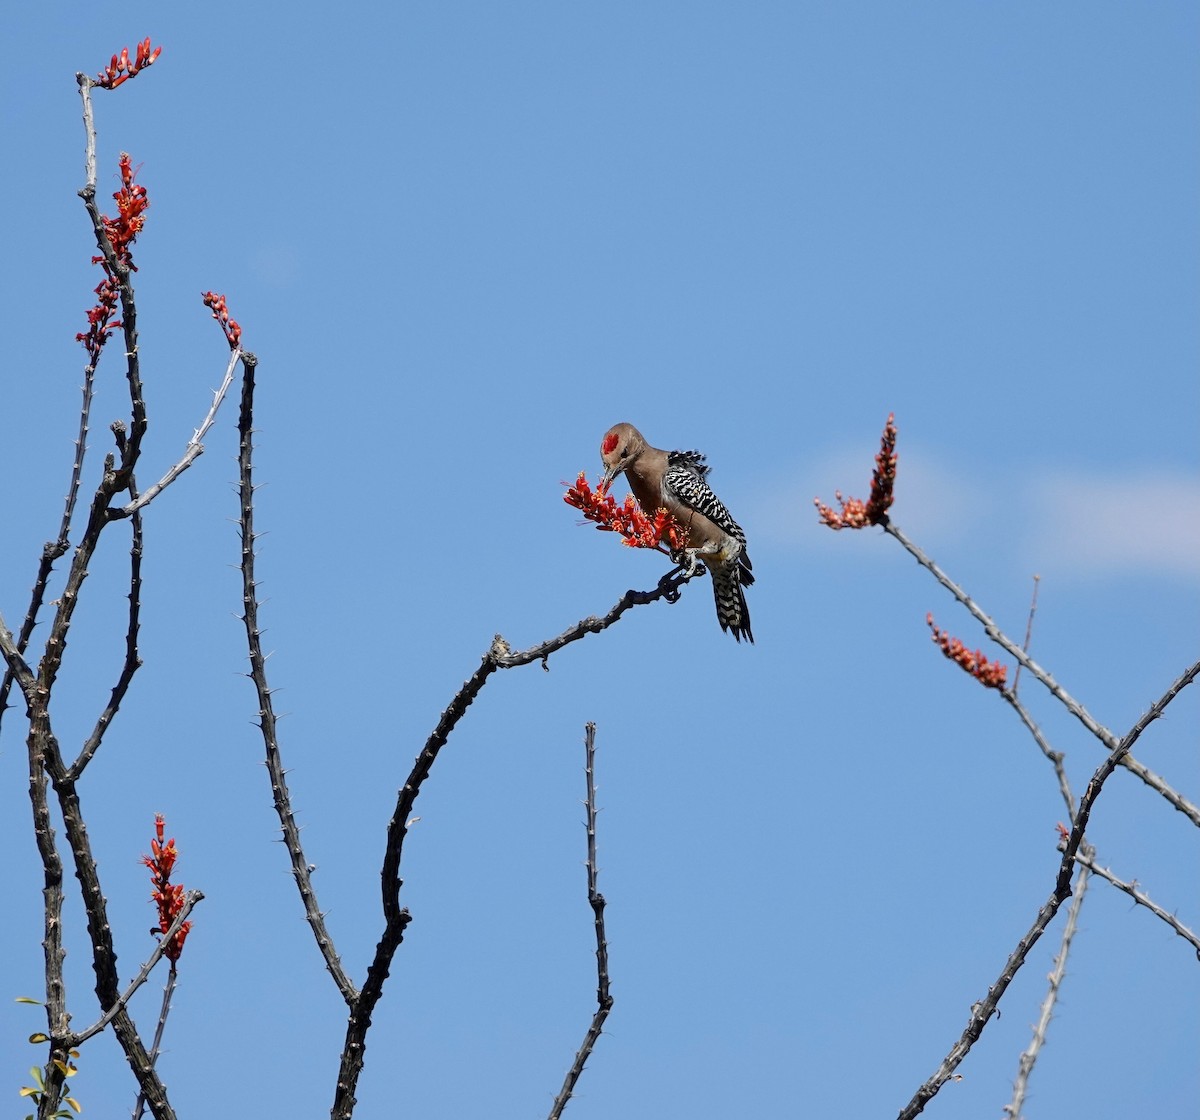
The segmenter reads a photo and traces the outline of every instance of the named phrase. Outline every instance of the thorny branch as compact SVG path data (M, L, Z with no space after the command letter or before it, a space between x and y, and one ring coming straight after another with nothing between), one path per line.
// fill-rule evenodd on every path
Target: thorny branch
M24 696L29 720L28 749L31 800L35 834L43 868L44 885L47 1015L50 1044L38 1111L51 1115L60 1098L70 1035L62 967L62 865L49 816L47 778L54 788L80 886L92 949L96 994L103 1012L115 1008L111 1023L133 1072L159 1120L174 1116L126 1008L120 1003L115 954L106 908L73 774L68 771L52 729L50 705L75 607L114 496L131 487L145 421L136 351L136 309L129 275L131 264L118 258L94 199L94 129L91 125L90 80L80 79L87 129L89 184L81 190L106 267L119 282L134 427L133 439L118 441L122 464L118 471L111 453L106 459L102 477L90 505L87 524L76 549L51 624L42 657L35 676L0 622L0 648ZM46 550L43 561L44 578L39 578L30 614L36 614L48 574ZM136 643L136 612L131 599L132 623L127 645ZM130 588L136 597L137 581L136 558ZM76 447L76 463L81 465L82 448ZM86 430L86 419L81 419L81 440ZM119 681L114 697L124 687ZM68 511L74 506L69 493Z
M1059 951L1048 979L1048 987L1030 1043L1020 1057L1011 1100L1006 1109L1014 1120L1018 1120L1030 1078L1046 1039L1049 1024L1059 997L1071 946L1078 923L1078 918L1086 894L1087 874L1085 870L1080 876L1061 938ZM1019 665L1012 690L1003 690L1001 695L1012 706L1040 749L1053 766L1069 820L1075 821L1076 805L1063 762L1064 754L1051 748L1038 725L1018 698L1016 692L1020 669ZM1023 648L1027 653L1032 635L1032 624L1036 604L1037 580L1029 615Z
M131 518L130 581L128 617L126 632L126 654L119 677L110 694L110 698L69 772L71 780L77 780L100 746L105 732L115 718L135 674L142 664L138 649L138 639L140 628L141 588L141 567L143 555L143 526L140 512L135 512ZM123 449L125 427L118 421L113 426L119 449ZM137 489L134 474L131 470L129 488L130 495L136 495Z
M1070 892L1075 863L1082 866L1070 915L1034 1037L1020 1061L1013 1099L1004 1111L1017 1116L1058 995L1090 870L1103 874L1093 863L1094 849L1083 841L1091 809L1103 785L1118 764L1129 768L1197 824L1194 807L1161 779L1132 758L1129 751L1148 723L1157 718L1177 693L1200 673L1200 662L1187 671L1120 741L1027 655L1037 603L1038 576L1035 581L1023 646L1017 647L951 579L892 523L888 511L893 501L898 462L894 416L888 417L876 462L869 502L836 494L840 511L814 499L820 521L833 530L860 529L876 524L895 539L976 618L990 638L1018 660L1012 689L1005 688L1006 667L991 663L978 651L972 653L961 641L939 631L928 615L927 620L943 652L986 686L997 689L1014 710L1054 768L1072 829L1063 829L1062 858L1053 893L1040 910L1032 926L1014 949L999 979L990 988L985 999L973 1005L967 1027L938 1070L900 1114L901 1118L916 1116L952 1074L982 1032L1009 983ZM1104 744L1110 755L1094 775L1077 809L1060 752L1053 750L1016 693L1023 666ZM1172 918L1169 923L1183 936L1189 936ZM1150 902L1138 892L1133 895L1138 902ZM1164 912L1150 903L1152 910L1161 916Z
M120 471L115 474L112 483L112 494L119 493L128 487L124 474L133 468L140 456L141 444L148 426L139 358L136 302L131 279L133 265L118 254L110 238L105 220L96 203L94 174L79 192L92 223L94 235L104 264L118 287L122 314L121 323L125 344L126 374L130 395L132 425L127 443L123 451ZM86 105L90 100L91 80L79 74L81 95ZM89 137L89 145L95 141L93 132ZM94 151L89 156L89 161L94 163Z
M120 991L113 937L77 784L116 715L141 662L138 653L143 525L139 512L174 476L139 496L135 475L147 422L138 346L136 301L131 276L135 269L129 249L142 227L148 198L127 155L122 155L116 218L104 218L96 203L96 136L90 90L116 87L158 59L148 40L138 46L135 62L123 51L96 81L77 74L85 126L85 186L79 191L92 225L104 278L97 289L98 303L88 314L89 330L77 336L88 352L78 435L58 539L46 544L20 636L16 641L0 618L0 647L7 669L0 693L1 711L14 681L23 693L28 719L29 786L35 836L43 870L44 896L46 1003L49 1049L38 1100L39 1117L58 1114L70 1050L111 1025L130 1065L141 1094L158 1120L174 1118L163 1084L129 1014L128 1002L163 953L171 957L170 936L156 949L130 986ZM52 727L51 704L80 595L104 529L113 519L131 519L129 604L123 664L108 701L74 763L68 767ZM87 446L97 365L106 341L119 326L123 334L131 412L129 428L120 420L113 425L117 453L107 455L50 622L43 650L34 670L24 654L42 608L53 566L68 550ZM85 910L100 1018L84 1032L70 1031L63 971L63 866L50 816L49 791L53 787ZM203 895L193 891L171 928L186 929L186 915ZM127 491L131 502L123 508L114 502ZM210 425L220 402L219 395L203 427Z
M1099 866L1096 862L1093 853L1082 851L1075 853L1075 862L1088 871L1107 881L1114 887L1130 896L1138 904L1144 907L1164 922L1178 935L1190 943L1197 951L1198 958L1200 958L1200 936L1182 923L1173 915L1154 902L1147 894L1139 889L1137 882L1127 882L1117 878L1109 868Z
M1004 634L990 617L892 522L883 525L884 531L897 540L914 559L931 573L979 622L987 635L1020 663L1112 753L1119 741L1110 730L1101 724L1044 669L1030 658L1027 653ZM1139 778L1200 827L1200 810L1140 762L1126 753L1118 755L1120 765Z
M596 852L596 830L597 816L594 774L595 750L595 723L588 722L585 732L585 743L587 859L586 864L589 903L593 911L596 943L597 975L597 1009L549 1115L549 1120L559 1120L578 1082L600 1036L614 1001L611 995L608 968L608 952L604 916L606 901L598 889L598 868Z
M1174 808L1185 815L1193 824L1200 828L1200 808L1180 793L1160 776L1131 755L1127 755L1122 758L1120 765L1142 780L1148 786L1157 792Z
M451 733L495 671L540 662L548 670L548 657L571 643L609 628L630 608L658 601L677 602L684 584L704 573L703 564L688 572L679 567L666 573L652 591L629 590L604 616L583 618L558 636L517 652L498 634L476 668L445 709L398 794L395 810L389 823L381 874L381 898L384 926L361 989L356 988L341 964L317 901L310 870L293 814L280 751L276 722L261 644L255 565L253 507L253 411L255 362L253 355L243 354L243 389L239 426L240 438L241 568L243 579L243 615L249 648L250 674L259 700L259 726L263 736L275 807L306 916L320 950L349 1011L332 1112L333 1120L348 1120L356 1104L355 1091L363 1065L366 1038L374 1012L411 915L400 903L402 854L416 799Z
M55 921L61 923L61 869L48 819L44 775L48 775L56 795L83 900L92 950L96 994L102 1011L117 1007L111 1023L132 1071L157 1120L173 1120L175 1114L167 1100L165 1087L156 1072L127 1009L121 1004L115 949L104 897L75 782L69 776L52 730L46 701L50 690L39 687L30 711L29 749L31 798L47 887L47 928ZM62 1045L67 1037L61 947L54 960L47 949L48 1013L54 1011L59 1017L50 1017L49 1028L51 1053L46 1070L47 1095L42 1098L43 1104L61 1088L55 1060L63 1060L69 1047ZM57 946L61 946L61 934L57 932ZM51 893L59 896L52 904Z
M164 988L162 1000L149 1055L149 1059L152 1065L157 1062L168 1015L177 981L177 962L171 961L167 982ZM139 1091L132 1114L133 1120L141 1120L146 1102L145 1094Z
M1066 971L1066 964L1071 944L1078 926L1078 920L1088 886L1088 871L1080 872L1063 932L1059 950L1048 978L1048 989L1041 1006L1038 1020L1030 1044L1020 1057L1011 1100L1002 1110L1014 1120L1019 1120L1031 1073L1046 1039L1048 1029Z
M661 600L677 602L682 585L703 572L702 565L689 574L677 568L664 575L653 592L628 591L605 616L583 619L557 637L523 651L515 651L497 634L472 676L465 682L442 715L401 790L389 826L381 876L385 925L364 983L349 1015L332 1114L333 1120L349 1120L355 1104L354 1093L363 1064L366 1034L393 960L411 916L398 900L403 881L399 874L403 848L415 801L439 754L455 727L496 669L510 669L539 660L548 671L547 657L570 643L610 627L631 607Z
M57 539L45 543L30 599L15 646L22 655L27 648L44 601L47 586L55 564L66 552L70 545L70 529L79 490L87 445L91 408L94 392L95 359L85 367L79 430L75 445L75 455ZM8 705L8 699L14 679L12 668L7 663L0 686L0 721Z
M256 688L259 706L259 727L263 737L274 803L292 865L292 872L305 908L306 917L327 967L344 999L352 1007L358 993L343 967L327 928L313 888L310 866L303 852L297 823L294 816L278 742L277 720L267 679L258 613L253 495L253 407L257 361L255 356L235 348L231 361L242 358L243 380L239 426L239 476L241 567L243 586L243 621L246 629L250 666L250 677Z
M45 543L26 613L16 643L17 650L24 654L37 622L54 565L70 547L70 530L81 481L86 452L97 365L108 332L102 331L94 348L89 348L90 359L85 367L78 435L75 442L75 454L57 539ZM80 193L82 197L94 199L96 180L96 135L90 90L95 83L84 75L78 73L85 129L85 186ZM0 684L0 721L3 717L14 678L13 671L9 665Z
M899 1120L909 1120L918 1115L952 1075L980 1036L1016 973L1021 968L1034 944L1038 941L1062 904L1071 893L1071 877L1092 808L1106 781L1149 724L1157 719L1180 691L1195 680L1200 671L1200 661L1186 670L1117 743L1093 775L1081 800L1071 828L1062 849L1062 856L1053 892L1039 910L1034 922L1010 955L1001 973L982 1000L974 1004L966 1027L934 1075L921 1086L907 1106L899 1114Z

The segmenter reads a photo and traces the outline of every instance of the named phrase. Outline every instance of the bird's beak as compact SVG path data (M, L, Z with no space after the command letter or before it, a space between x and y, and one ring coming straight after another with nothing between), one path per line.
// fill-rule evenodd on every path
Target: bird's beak
M621 473L621 469L618 465L607 469L605 472L601 482L601 489L606 492L611 486L617 474Z

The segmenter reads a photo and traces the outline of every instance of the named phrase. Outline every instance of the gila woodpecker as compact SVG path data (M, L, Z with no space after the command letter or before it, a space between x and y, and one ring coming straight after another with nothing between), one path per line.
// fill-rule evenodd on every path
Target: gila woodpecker
M606 488L617 475L624 472L630 488L645 514L653 516L659 508L665 508L689 534L685 558L689 570L694 570L697 560L703 560L712 577L717 615L722 630L731 630L736 640L753 642L750 617L742 588L755 582L743 531L705 481L710 469L703 454L696 451L666 451L650 446L640 432L629 423L619 423L604 435L601 446Z

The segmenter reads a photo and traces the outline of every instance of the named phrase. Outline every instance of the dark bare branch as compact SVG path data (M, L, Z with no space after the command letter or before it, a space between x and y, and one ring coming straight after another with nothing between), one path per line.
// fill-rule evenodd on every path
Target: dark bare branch
M629 608L662 600L677 602L682 585L704 572L702 564L688 574L677 568L666 573L652 592L628 591L605 616L585 618L557 637L522 651L515 651L497 634L476 671L467 679L444 712L399 793L396 808L389 823L381 879L384 928L363 985L349 1017L332 1112L333 1120L349 1120L353 1112L357 1081L362 1069L365 1039L392 962L411 917L400 903L402 852L417 797L447 739L494 672L540 661L548 670L548 656L591 633L599 633L615 623Z
M1013 979L1071 891L1071 880L1092 808L1106 781L1149 724L1161 716L1173 699L1200 674L1200 661L1186 670L1117 743L1108 756L1093 775L1082 798L1074 821L1065 842L1053 892L1039 910L1031 927L1022 937L1006 962L1003 971L982 1000L974 1004L966 1027L937 1070L918 1090L910 1102L899 1114L900 1120L909 1120L922 1112L925 1106L952 1076L997 1010L1000 1000Z
M263 739L274 804L307 919L327 968L347 1004L353 1007L358 992L343 967L327 927L314 890L309 862L304 852L292 807L278 740L277 721L266 673L266 658L263 651L258 616L253 494L253 409L257 360L255 355L234 349L230 361L230 371L239 359L244 369L239 425L239 473L241 568L243 587L243 620L247 636L250 676L256 690L259 706L259 726Z
M160 1053L162 1040L168 1015L171 1009L171 1003L177 980L177 962L173 960L169 970L167 982L164 989L158 1017L149 1055L150 1064L155 1064ZM133 1120L141 1120L146 1102L145 1094L139 1091L132 1114ZM169 936L163 939L163 944L169 944Z
M1065 975L1068 956L1078 924L1078 919L1086 894L1088 875L1086 870L1080 873L1061 939L1059 952L1049 975L1047 993L1043 1000L1030 1044L1020 1056L1012 1098L1002 1111L1014 1120L1019 1120L1033 1070L1044 1044Z
M109 701L99 716L95 726L69 771L70 779L77 780L99 748L105 733L115 718L135 674L142 664L138 649L138 638L140 629L141 585L141 568L143 553L143 525L140 513L135 513L131 519L130 578L125 657L117 682L111 691ZM124 450L124 425L114 425L119 449ZM130 472L130 493L136 495L135 476Z
M588 899L594 915L597 968L597 1009L579 1050L550 1111L549 1120L559 1120L595 1047L614 1002L610 992L607 945L604 914L606 901L598 889L598 867L596 855L596 832L597 814L594 775L595 749L595 724L589 721L585 730L585 745L587 858L586 863Z

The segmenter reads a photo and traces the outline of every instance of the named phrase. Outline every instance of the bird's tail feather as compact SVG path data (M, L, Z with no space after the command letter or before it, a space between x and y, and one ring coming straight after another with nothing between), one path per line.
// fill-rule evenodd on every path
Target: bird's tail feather
M750 643L754 643L749 612L742 587L743 583L753 582L753 577L745 578L749 573L739 566L714 566L711 571L717 617L723 631L730 631L739 643L743 637Z

